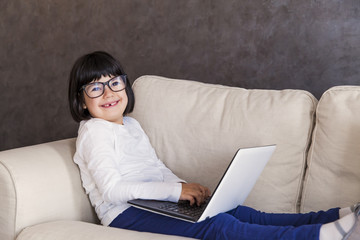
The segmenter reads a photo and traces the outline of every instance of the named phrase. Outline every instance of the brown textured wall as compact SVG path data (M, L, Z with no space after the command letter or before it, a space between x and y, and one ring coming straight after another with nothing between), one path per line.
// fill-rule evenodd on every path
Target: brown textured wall
M276 1L254 0L184 0L178 1L172 0L76 0L36 0L32 1L14 0L0 1L0 85L1 89L0 114L0 150L76 136L77 125L73 122L68 111L66 95L68 74L75 59L81 55L96 50L107 50L122 61L128 74L132 80L144 74L154 74L171 77L250 88L271 88L275 89L292 88L306 89L319 98L323 91L332 86L344 84L359 84L360 46L360 0L292 0Z

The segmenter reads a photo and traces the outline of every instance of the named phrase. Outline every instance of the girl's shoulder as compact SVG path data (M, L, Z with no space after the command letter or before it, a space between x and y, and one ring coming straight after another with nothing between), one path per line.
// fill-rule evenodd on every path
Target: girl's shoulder
M125 116L123 120L124 122L125 127L127 124L128 126L131 125L138 127L141 127L139 122L134 118L127 116Z
M104 135L110 134L110 132L114 132L122 131L122 129L134 129L132 128L142 129L142 128L139 122L135 119L131 117L125 116L123 120L124 124L125 125L120 125L116 123L109 122L109 121L97 118L90 118L92 119L82 121L80 124L78 134L85 133L98 133L97 135L101 133L106 134Z
M80 124L78 132L78 135L89 135L87 134L94 135L106 135L112 132L113 126L112 127L113 124L112 123L102 119L96 118L92 118L88 120L81 121Z
M110 128L112 127L112 123L108 121L98 118L90 118L92 119L81 121L80 124L79 129L90 129L95 127L98 128L98 127L105 128Z
M126 129L130 132L140 132L144 133L144 131L140 123L135 119L131 117L124 117L124 125L125 129Z
M133 127L137 128L141 128L141 126L139 122L135 119L131 117L125 116L123 119L124 125L120 125L116 123L109 122L109 121L98 118L92 118L88 120L81 121L79 128L79 133L84 131L88 132L88 131L92 132L96 131L96 132L100 131L104 131L104 132L108 131L112 131L125 128L133 128Z
M91 150L96 149L102 149L106 148L111 149L114 144L115 140L115 134L110 122L100 119L94 118L80 122L80 126L78 131L78 135L76 141L76 146L77 152L82 154Z

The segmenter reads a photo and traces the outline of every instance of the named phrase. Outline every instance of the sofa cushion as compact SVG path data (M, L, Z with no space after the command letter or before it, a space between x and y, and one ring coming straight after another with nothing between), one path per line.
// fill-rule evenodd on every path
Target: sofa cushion
M0 212L0 234L2 240L8 240L13 239L24 227L48 221L68 219L73 220L80 220L92 222L98 222L97 218L82 187L78 167L72 162L72 157L75 151L75 140L73 139L59 141L27 147L0 152L0 185L1 189L0 194L1 205Z
M133 231L127 230L108 227L77 221L54 221L56 222L51 222L37 225L29 227L23 230L19 235L17 240L63 240L67 239L82 240L116 240L120 239L143 240L143 239L150 240L154 239L159 240L179 240L192 239L188 238L173 236L165 235Z
M247 200L245 204L261 210L276 212L296 212L304 171L306 154L313 126L313 117L317 101L310 93L300 90L250 90L239 88L152 76L143 76L136 80L133 85L136 98L135 110L131 115L139 121L150 139L160 159L176 174L189 182L198 182L214 190L216 185L236 151L240 147L248 147L260 145L277 144L277 149Z
M315 210L325 209L338 206L341 207L349 206L354 203L360 201L360 110L360 86L337 86L326 91L320 99L317 109L316 121L316 125L314 130L312 144L309 152L308 163L308 170L305 180L301 211L304 212Z

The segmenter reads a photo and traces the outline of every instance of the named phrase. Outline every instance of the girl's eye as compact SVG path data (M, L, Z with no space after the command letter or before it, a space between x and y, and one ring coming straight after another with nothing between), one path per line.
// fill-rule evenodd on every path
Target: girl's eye
M111 86L115 87L119 85L120 85L120 81L113 81L111 84Z
M90 85L87 90L89 92L103 91L102 90L102 86L101 86L97 84L95 85Z
M91 91L101 91L101 88L99 87L94 87L94 89L93 87Z

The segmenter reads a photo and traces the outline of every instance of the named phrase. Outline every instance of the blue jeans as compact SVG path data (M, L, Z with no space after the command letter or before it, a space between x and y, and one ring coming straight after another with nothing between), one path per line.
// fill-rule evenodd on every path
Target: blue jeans
M332 222L339 218L339 208L334 208L327 211L314 212L303 214L288 214L264 213L245 206L238 206L238 207L226 213L222 213L198 223L191 223L153 213L131 207L126 210L117 217L113 221L109 226L114 227L132 230L182 236L203 239L218 239L225 240L244 239L248 240L255 239L259 240L262 239L319 239L320 228L322 224Z

